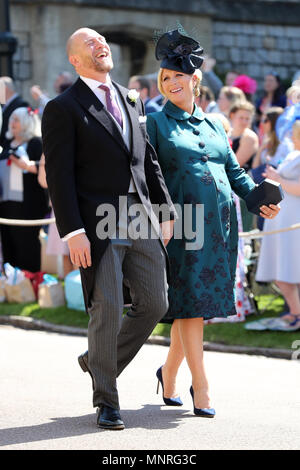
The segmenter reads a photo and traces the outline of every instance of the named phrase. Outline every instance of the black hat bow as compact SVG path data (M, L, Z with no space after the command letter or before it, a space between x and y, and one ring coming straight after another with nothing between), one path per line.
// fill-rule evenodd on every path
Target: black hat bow
M161 68L166 68L172 70L179 71L188 74L192 74L203 64L203 57L200 56L203 52L203 49L197 41L187 36L181 35L177 29L163 34L159 39L156 46L155 54L157 59L162 61L161 64Z

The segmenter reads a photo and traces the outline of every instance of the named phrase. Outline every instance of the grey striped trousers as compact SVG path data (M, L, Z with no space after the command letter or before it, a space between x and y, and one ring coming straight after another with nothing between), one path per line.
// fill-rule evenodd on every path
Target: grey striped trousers
M94 378L93 406L99 406L103 404L119 409L119 400L116 381L117 377L134 357L151 333L158 321L164 316L168 309L166 263L165 252L159 239L133 239L129 238L125 240L112 240L105 252L97 269L94 288L89 312L88 337L88 358L89 366ZM129 283L132 302L132 306L123 318L123 275ZM130 196L128 204L138 202L134 196Z

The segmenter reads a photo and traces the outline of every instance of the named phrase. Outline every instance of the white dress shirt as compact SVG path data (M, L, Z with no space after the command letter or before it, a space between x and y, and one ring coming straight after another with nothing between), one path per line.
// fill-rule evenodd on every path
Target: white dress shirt
M129 121L121 99L120 99L116 90L113 86L109 75L106 83L100 82L96 80L86 77L80 76L81 80L91 89L96 96L102 103L106 107L106 92L98 87L101 85L109 86L117 102L122 115L123 125L123 129L119 124L112 116L121 131L122 131L124 140L129 149L131 145L131 135ZM61 239L65 241L76 235L81 233L85 233L85 229L81 228L66 235L66 236ZM136 192L136 187L132 177L131 179L128 192L132 193Z

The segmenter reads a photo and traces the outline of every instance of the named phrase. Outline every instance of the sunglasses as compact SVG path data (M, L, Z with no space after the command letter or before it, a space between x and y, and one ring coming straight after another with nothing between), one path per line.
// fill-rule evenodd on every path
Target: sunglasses
M262 123L266 123L270 121L269 120L268 118L264 118L262 121Z

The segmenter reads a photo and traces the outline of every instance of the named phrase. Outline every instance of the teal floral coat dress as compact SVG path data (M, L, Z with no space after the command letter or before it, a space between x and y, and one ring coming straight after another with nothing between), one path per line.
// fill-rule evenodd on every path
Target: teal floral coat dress
M150 141L157 153L158 159L173 203L181 210L182 218L175 222L182 224L182 237L173 237L167 246L170 263L169 298L169 310L163 321L170 322L177 319L201 317L207 319L218 317L225 317L236 314L234 293L238 240L238 227L235 207L232 195L232 190L242 199L256 186L252 180L239 165L230 145L222 124L220 120L211 118L195 106L193 114L189 114L168 101L162 111L147 115L147 129ZM202 227L204 238L202 244L187 247L190 235L185 236L186 218L189 212L184 209L185 204L192 206L190 220L194 232ZM196 208L199 203L204 210L201 218L197 216Z

